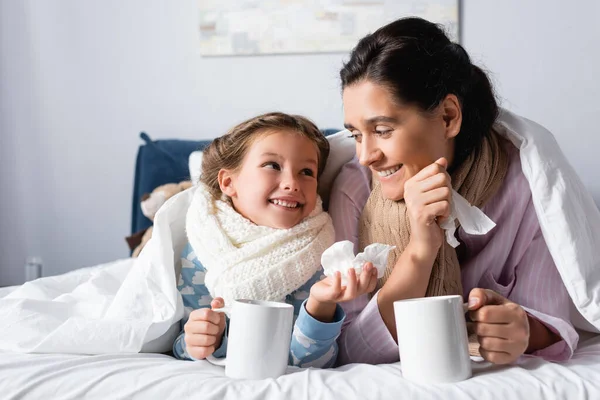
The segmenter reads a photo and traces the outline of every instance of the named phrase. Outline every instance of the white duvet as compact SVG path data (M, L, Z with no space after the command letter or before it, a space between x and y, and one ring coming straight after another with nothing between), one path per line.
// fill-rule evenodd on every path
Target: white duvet
M179 272L178 256L186 241L184 231L186 211L190 203L194 187L170 199L156 214L153 236L137 260L124 260L104 266L79 270L60 276L44 278L22 285L0 299L0 349L28 353L63 353L78 354L137 353L141 351L167 352L179 330L178 321L183 315L183 305L176 289L176 277ZM587 329L600 328L600 258L594 254L600 247L600 213L583 185L563 156L551 134L542 127L508 112L502 112L497 129L520 147L523 169L532 189L535 208L546 240L561 276L576 307L590 324ZM326 175L333 177L341 165L353 156L352 147L342 140L340 134L330 138L332 145L332 154Z
M388 400L422 399L523 400L588 400L600 399L600 336L582 341L570 362L560 364L547 362L534 358L524 358L515 366L493 366L487 363L473 363L473 378L456 384L418 385L402 378L400 363L378 366L356 364L330 370L288 368L288 374L278 378L259 381L238 381L225 378L223 369L203 361L195 362L181 361L159 354L121 354L86 356L77 355L0 353L0 396L3 400L54 399L68 400L93 399L144 399L259 400L282 399L363 400L367 399Z

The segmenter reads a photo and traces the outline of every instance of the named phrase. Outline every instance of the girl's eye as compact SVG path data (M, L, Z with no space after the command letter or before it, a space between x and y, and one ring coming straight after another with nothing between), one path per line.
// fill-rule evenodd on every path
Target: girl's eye
M315 175L314 171L313 171L310 169L307 168L302 170L302 174L303 174L307 176L314 177Z
M357 142L360 143L362 139L362 134L357 131L351 131L351 134L347 137L352 138Z
M279 170L281 169L278 163L274 162L268 162L264 164L263 163L263 167L269 168L270 169Z

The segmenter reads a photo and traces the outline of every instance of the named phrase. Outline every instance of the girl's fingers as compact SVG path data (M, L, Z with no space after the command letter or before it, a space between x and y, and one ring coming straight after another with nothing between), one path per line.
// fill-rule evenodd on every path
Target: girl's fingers
M219 297L215 297L211 302L211 308L213 309L218 308L222 308L225 306L223 298Z
M199 360L204 359L215 352L215 346L205 347L197 347L191 346L186 349L186 350L190 356L195 358Z
M360 292L367 288L370 282L370 280L372 273L373 267L372 263L368 262L364 264L364 265L358 281L358 291Z
M371 279L369 285L367 289L366 293L370 293L374 291L376 287L378 279L377 277L378 273L378 272L375 268L372 270Z
M209 335L198 334L186 336L186 346L203 347L208 347L212 346L216 344L216 335Z
M355 297L357 291L358 281L356 274L356 270L353 268L349 268L347 274L347 282L345 292L345 296L349 298L354 298L354 295Z
M333 281L331 286L334 292L339 294L341 291L341 273L338 271L336 271L333 276Z
M184 327L185 333L192 335L199 334L206 335L204 334L212 335L216 335L219 330L219 325L213 323L208 321L192 321L191 323L187 323Z
M191 312L189 317L189 321L206 321L211 322L214 324L219 324L221 317L220 313L213 311L209 308L200 308L202 309L197 309Z

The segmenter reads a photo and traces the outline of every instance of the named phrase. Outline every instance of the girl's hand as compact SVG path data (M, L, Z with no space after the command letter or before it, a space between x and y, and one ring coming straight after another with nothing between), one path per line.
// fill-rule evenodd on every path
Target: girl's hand
M220 345L223 335L225 327L225 315L208 308L203 308L192 311L184 327L186 350L188 354L196 359L204 359L215 352ZM222 298L218 297L211 301L211 308L220 308L224 307L224 302Z
M450 177L446 170L448 161L444 158L440 158L434 163L428 166L406 182L404 196L408 212L411 229L411 242L417 247L427 253L437 253L444 240L444 233L438 224L450 215L450 209L452 190Z
M310 296L315 300L321 303L326 303L334 304L351 300L374 290L377 282L377 272L372 263L368 262L364 264L361 274L358 278L354 268L349 268L347 274L347 283L343 286L341 283L341 276L340 272L336 272L333 277L328 277L318 282L311 287Z
M364 264L361 274L358 278L354 268L349 269L347 275L347 281L346 285L342 286L341 281L341 274L337 271L333 277L328 277L316 283L311 287L310 294L306 304L306 311L316 319L325 322L330 322L334 315L337 303L352 300L367 293L371 292L375 289L377 282L377 269L369 262Z
M528 348L530 337L530 328L528 316L522 307L491 290L477 288L470 291L468 305L469 315L473 323L471 329L477 335L480 346L480 352L483 358L495 364L508 364L518 359Z

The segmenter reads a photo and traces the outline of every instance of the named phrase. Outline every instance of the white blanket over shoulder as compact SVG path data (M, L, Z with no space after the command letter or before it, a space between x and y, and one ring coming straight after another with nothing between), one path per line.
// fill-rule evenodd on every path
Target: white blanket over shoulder
M152 238L137 260L128 259L101 266L78 270L64 275L40 279L23 285L0 299L0 349L22 352L68 353L77 354L132 353L143 351L161 352L168 351L179 329L178 320L183 316L183 306L176 288L176 277L179 272L178 257L185 243L185 216L195 188L191 188L167 201L157 214ZM600 329L600 257L595 255L600 247L600 213L586 189L567 161L550 133L543 127L503 110L496 126L498 131L520 148L523 170L532 191L534 204L545 240L576 308L596 329ZM321 196L327 198L332 179L344 163L353 157L353 146L342 140L343 134L330 137L332 152L321 184Z
M529 183L536 212L544 238L562 279L574 304L583 317L600 331L600 213L591 196L563 154L551 133L537 123L503 110L496 125L497 131L510 140L519 149L523 172ZM579 324L579 328L588 328Z

